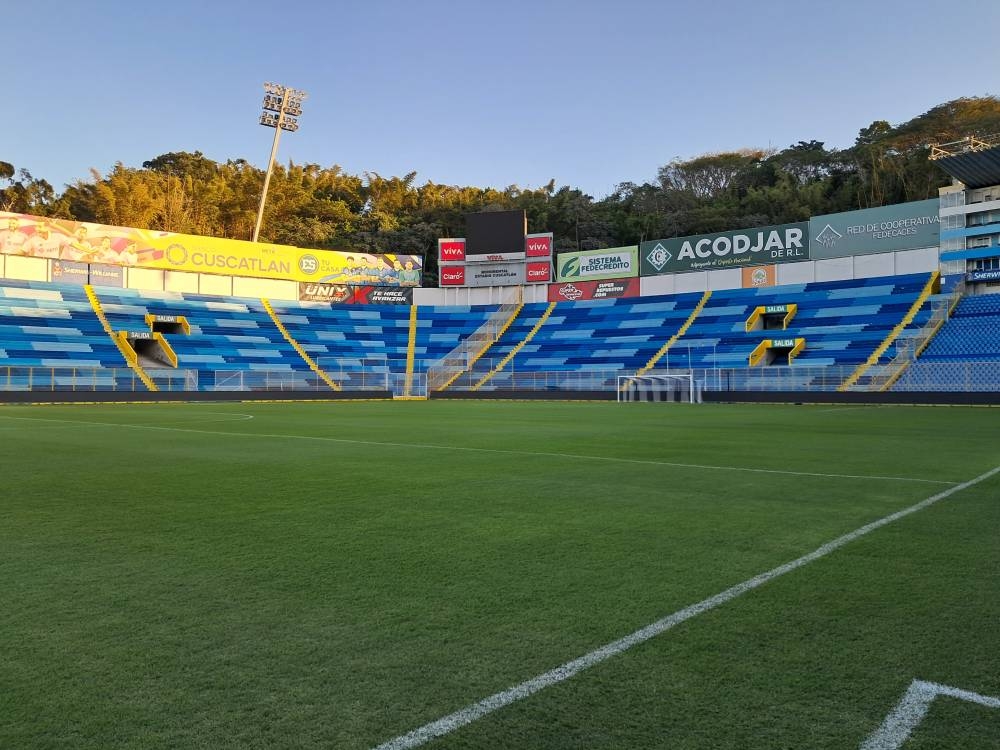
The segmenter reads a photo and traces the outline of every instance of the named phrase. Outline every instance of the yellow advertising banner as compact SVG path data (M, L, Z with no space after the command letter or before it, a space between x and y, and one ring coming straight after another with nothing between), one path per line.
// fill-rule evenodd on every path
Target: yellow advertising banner
M309 282L387 286L420 286L422 256L403 254L375 254L303 249L295 247L113 226L0 212L0 253L91 263L104 263L130 267Z

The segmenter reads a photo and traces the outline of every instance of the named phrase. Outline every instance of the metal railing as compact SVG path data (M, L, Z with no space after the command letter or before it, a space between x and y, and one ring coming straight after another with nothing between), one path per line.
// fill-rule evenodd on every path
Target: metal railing
M0 366L0 391L70 391L143 392L149 391L136 372L130 368L7 366ZM197 372L192 370L147 370L160 391L182 391L197 390Z
M875 364L851 390L878 391L889 390L892 386L925 349L941 327L946 323L965 292L966 284L962 279L952 290L947 298L934 300L931 305L931 315L921 328L913 331L905 331L895 342L894 356L888 362Z
M511 301L500 305L474 333L464 339L450 352L439 360L432 363L427 369L427 389L435 390L445 385L457 374L470 369L479 353L499 340L504 327L523 300L523 287L517 287L516 297Z
M891 386L891 391L904 392L1000 392L1000 359L994 360L953 362L919 361L913 362Z
M792 365L748 368L656 368L647 375L691 375L703 392L836 391L856 366L810 366ZM329 386L315 372L304 370L236 370L199 372L194 370L150 369L148 373L162 392L205 391L303 391L330 392ZM148 390L136 373L129 368L30 367L0 366L0 391L37 391L144 392ZM1000 357L994 360L953 362L913 361L885 391L1000 391ZM606 370L501 371L478 391L485 397L496 391L615 391L617 378L635 376L635 370L610 369ZM401 369L388 369L384 365L374 370L355 368L327 371L348 391L379 391L402 395L406 373ZM428 396L429 387L427 367L414 371L411 396ZM448 390L470 391L482 375L477 370L462 375Z

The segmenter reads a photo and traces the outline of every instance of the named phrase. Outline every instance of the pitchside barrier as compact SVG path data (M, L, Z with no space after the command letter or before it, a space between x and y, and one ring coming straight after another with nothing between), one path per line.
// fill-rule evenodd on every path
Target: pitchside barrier
M337 366L325 361L322 367L343 393L391 393L397 396L419 397L460 393L472 397L511 392L603 393L613 400L627 380L637 382L635 372L618 370L518 372L475 367L455 380L443 390L429 387L429 369L433 363L417 362L408 374L403 362L381 360L363 363L355 361ZM810 367L794 366L735 368L656 369L643 375L648 378L665 378L664 382L645 381L643 392L665 392L671 388L669 378L690 378L696 391L707 393L836 393L857 367ZM161 392L332 392L329 386L317 373L307 370L248 370L200 371L186 369L150 368L145 370ZM863 380L849 390L858 393L967 393L996 394L1000 389L1000 360L977 362L917 362L911 362L893 382L877 376ZM0 367L0 392L36 391L143 392L147 390L137 373L128 368L42 367Z

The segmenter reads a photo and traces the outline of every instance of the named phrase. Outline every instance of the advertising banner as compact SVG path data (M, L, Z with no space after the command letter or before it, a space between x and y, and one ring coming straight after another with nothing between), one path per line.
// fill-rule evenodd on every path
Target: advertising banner
M528 258L551 257L553 254L553 243L554 237L552 233L545 233L541 234L527 234L525 243L526 255Z
M450 286L465 286L465 266L441 266L439 276L439 284L441 287Z
M641 242L640 251L642 276L771 264L809 259L809 224L805 222L794 223L711 234Z
M810 255L812 259L833 258L939 246L939 198L848 212L812 217L810 221Z
M467 255L466 260L467 263L489 263L525 261L525 252L507 252L505 253L493 253L485 254Z
M741 268L742 282L742 288L771 287L776 285L776 271L777 267L774 265Z
M528 262L526 265L525 283L531 284L540 283L547 283L552 280L551 267L551 262L548 260L542 261Z
M441 263L454 262L464 262L466 259L466 243L464 238L440 238L438 241L438 258Z
M967 273L966 278L967 282L977 283L995 281L1000 281L1000 270L979 270L977 271L972 271Z
M319 302L353 304L397 304L408 305L412 304L413 290L409 288L399 288L368 286L335 285L310 282L299 282L299 300Z
M124 268L120 266L101 264L90 264L89 275L91 285L122 288L124 285Z
M76 284L82 286L89 284L89 264L79 262L54 260L49 262L51 263L51 277L53 282L68 284Z
M481 263L465 266L465 286L472 287L499 286L519 285L525 283L526 271L524 262L516 263Z
M295 247L104 225L0 212L0 253L49 258L66 261L259 278L395 286L419 286L423 264L421 255L373 254L326 250L305 250Z
M627 246L594 251L560 253L557 262L557 282L581 280L619 279L638 275L638 246Z
M638 297L640 293L640 283L638 278L629 278L604 281L584 281L550 284L548 288L548 301L553 302L630 297Z

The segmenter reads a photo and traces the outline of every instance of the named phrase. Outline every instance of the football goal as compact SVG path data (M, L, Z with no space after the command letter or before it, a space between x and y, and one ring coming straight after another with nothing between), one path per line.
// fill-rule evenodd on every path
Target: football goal
M617 400L621 402L644 401L686 403L700 403L702 399L701 384L689 373L672 373L666 374L617 376Z

